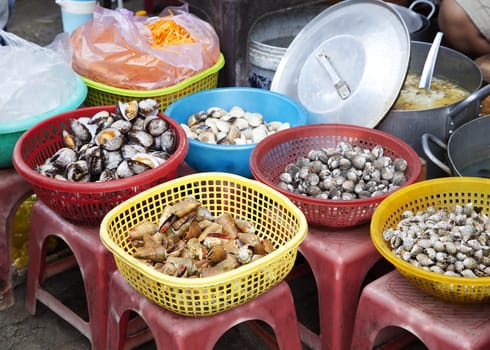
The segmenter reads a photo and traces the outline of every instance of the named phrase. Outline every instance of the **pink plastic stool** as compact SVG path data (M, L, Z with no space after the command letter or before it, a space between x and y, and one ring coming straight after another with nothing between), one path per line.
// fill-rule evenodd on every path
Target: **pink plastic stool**
M186 350L191 349L212 349L221 336L230 328L244 321L257 319L265 322L271 326L275 333L279 347L284 350L301 350L301 345L294 303L290 289L286 282L282 282L263 294L248 302L226 311L218 314L204 317L187 317L176 314L161 307L135 290L122 276L119 271L115 271L111 279L109 296L108 349L115 350L133 348L151 339L152 334L158 349ZM145 322L148 327L146 331L133 336L127 336L128 322L130 310L136 312Z
M106 349L108 284L110 274L116 269L112 254L104 247L99 238L99 227L75 225L58 215L44 204L40 199L34 205L32 211L29 244L29 261L27 277L26 302L26 309L33 315L36 311L36 301L38 300L77 329L90 340L93 349ZM56 275L77 265L78 262L84 285L89 318L87 322L41 286L46 278ZM63 240L69 247L74 254L66 258L57 260L48 264L46 258L47 240L49 236L54 236Z
M12 267L12 244L11 240L13 219L16 211L21 203L27 198L32 191L30 184L26 181L13 169L2 169L0 172L0 252L2 252L0 255L0 310L6 309L12 306L14 302L11 265Z
M483 350L490 349L490 305L462 305L454 304L440 300L420 290L414 286L396 270L394 270L369 284L364 288L360 298L354 329L352 349L371 349L375 343L377 335L385 328L391 326L403 328L416 336L431 350Z
M369 232L369 224L346 230L311 227L305 239L299 247L299 251L306 259L313 273L317 285L320 329L319 335L300 323L301 340L313 349L324 349L342 350L350 348L352 330L354 325L356 309L363 282L371 268L382 258L372 243Z

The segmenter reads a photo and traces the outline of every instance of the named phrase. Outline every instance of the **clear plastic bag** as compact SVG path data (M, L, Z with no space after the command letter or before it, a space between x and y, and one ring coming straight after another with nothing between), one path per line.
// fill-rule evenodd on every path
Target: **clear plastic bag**
M188 12L187 4L171 9L171 19L185 28L190 35L195 39L195 43L188 43L155 48L151 47L151 31L146 25L159 17L135 16L132 12L123 8L112 10L96 5L93 19L75 30L71 37L74 50L73 59L73 67L78 74L93 80L114 87L136 90L150 90L168 87L192 76L214 65L219 60L219 40L213 26ZM165 9L160 16L168 15L170 9Z
M76 89L76 74L71 66L72 47L69 35L65 33L58 34L50 45L43 47L19 37L12 33L0 30L0 36L6 42L7 46L0 46L0 67L2 67L2 80L0 84L0 121L7 121L18 120L34 116L54 109L67 102L72 96Z

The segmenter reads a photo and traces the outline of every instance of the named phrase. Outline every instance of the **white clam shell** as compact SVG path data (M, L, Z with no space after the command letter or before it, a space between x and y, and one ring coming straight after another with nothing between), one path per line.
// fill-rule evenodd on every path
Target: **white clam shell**
M242 107L238 106L233 106L228 113L232 116L237 117L244 117L246 114L245 110Z
M190 138L195 139L197 136L197 134L193 132L187 124L182 123L181 126L185 132L188 138Z
M241 106L233 106L228 112L220 107L209 107L206 112L201 112L193 114L189 119L187 124L181 124L189 138L197 139L204 142L228 144L250 144L259 142L271 133L289 128L290 124L277 121L267 124L260 113L245 111ZM214 132L214 138L210 135ZM227 133L226 137L223 136Z
M217 127L217 122L218 120L214 118L207 118L205 122L205 126L206 125L210 127L212 132L216 134L219 132L218 125Z
M250 126L255 127L257 127L263 124L263 117L261 114L257 113L246 113L245 116L245 118Z
M248 121L244 118L237 118L233 123L232 125L237 127L240 130L244 129L249 128L250 125L249 125Z
M252 132L252 139L253 143L257 143L261 141L267 136L268 136L267 128L264 124L257 126Z
M239 136L241 137L235 139L234 142L234 143L238 145L242 145L250 143L251 142L248 142L246 137L243 135Z
M215 125L219 133L220 132L228 132L230 129L230 123L224 121L220 119L216 119L216 121Z

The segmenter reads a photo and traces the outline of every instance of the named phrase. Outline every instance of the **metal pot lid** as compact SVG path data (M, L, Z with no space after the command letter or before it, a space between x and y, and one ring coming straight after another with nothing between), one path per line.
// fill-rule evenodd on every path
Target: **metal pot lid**
M271 85L271 90L285 94L302 103L308 112L308 123L343 123L371 127L375 127L388 111L396 99L402 86L408 67L410 52L410 38L408 30L400 14L390 6L379 0L347 0L336 4L323 11L304 27L291 43L278 66Z

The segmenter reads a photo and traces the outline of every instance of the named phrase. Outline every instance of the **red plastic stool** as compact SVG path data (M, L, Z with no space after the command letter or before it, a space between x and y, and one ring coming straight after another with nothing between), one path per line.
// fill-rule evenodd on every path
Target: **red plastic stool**
M27 276L26 301L26 308L33 315L36 311L36 301L38 300L68 322L90 340L93 349L106 349L106 342L108 283L110 274L116 269L112 254L103 245L99 239L99 227L78 225L70 222L58 215L39 200L33 206L31 217L31 224L29 242L29 260ZM85 288L85 292L89 317L87 321L70 309L42 286L46 278L56 275L77 265L79 266ZM47 241L49 236L54 236L63 240L69 247L74 254L66 258L57 260L48 264L46 260Z
M11 265L12 267L12 244L11 239L13 218L18 207L32 192L30 184L26 181L13 169L2 169L0 172L0 250L0 257L0 310L6 309L12 306L14 302Z
M151 339L152 334L158 349L186 350L191 349L212 349L221 336L230 328L244 321L257 319L265 322L271 326L275 333L280 349L301 350L301 345L294 303L290 289L286 282L282 282L263 294L248 302L218 314L204 317L192 317L182 316L164 309L141 294L128 284L119 271L115 271L112 276L110 286L109 299L108 344L107 348L115 350L133 348ZM145 322L148 327L147 331L133 336L127 336L130 310L136 312Z
M302 324L300 324L301 339L312 349L329 349L340 350L349 348L358 300L363 283L369 271L381 257L372 243L369 232L369 224L346 230L311 227L305 239L299 247L299 251L307 261L313 273L317 285L320 329L319 335L312 331Z
M352 349L372 349L380 332L387 327L393 326L402 328L417 336L430 350L483 350L490 349L490 305L460 305L442 301L421 291L413 285L397 271L395 270L369 284L364 288L360 298L353 335Z

